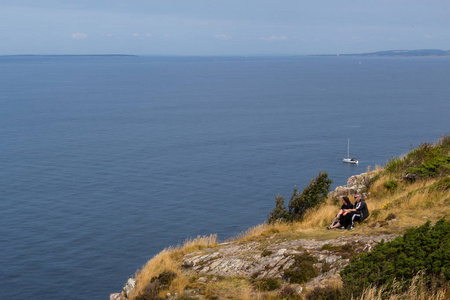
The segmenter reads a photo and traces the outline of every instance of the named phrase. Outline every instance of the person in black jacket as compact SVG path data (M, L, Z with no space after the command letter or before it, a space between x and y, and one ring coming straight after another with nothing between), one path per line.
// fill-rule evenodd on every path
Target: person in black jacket
M345 210L347 213L345 217L345 226L349 224L348 230L352 230L354 226L354 222L357 221L361 222L369 216L369 211L366 203L361 197L358 193L354 196L355 200L355 206L354 208Z
M331 225L327 227L327 229L340 228L342 227L341 222L340 224L341 221L347 213L344 210L351 209L354 207L352 203L350 201L348 197L344 196L342 199L342 204L341 208L339 212L336 216L334 220Z

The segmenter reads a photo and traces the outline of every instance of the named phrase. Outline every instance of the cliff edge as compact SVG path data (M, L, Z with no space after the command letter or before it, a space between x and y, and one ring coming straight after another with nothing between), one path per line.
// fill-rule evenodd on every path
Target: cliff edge
M345 186L340 186L328 194L326 201L317 207L309 209L300 222L278 222L256 226L232 240L218 244L215 235L190 240L181 246L164 250L153 258L127 282L122 292L109 295L111 300L139 299L315 299L319 293L339 293L343 288L341 275L344 268L351 263L351 258L372 251L381 241L388 242L403 234L410 228L421 225L428 220L433 224L450 213L450 138L445 136L436 144L423 144L402 157L389 159L385 167L350 177ZM339 209L341 196L351 196L356 193L363 194L371 213L370 217L359 224L352 230L326 229ZM444 299L448 294L439 290L442 296L434 299Z

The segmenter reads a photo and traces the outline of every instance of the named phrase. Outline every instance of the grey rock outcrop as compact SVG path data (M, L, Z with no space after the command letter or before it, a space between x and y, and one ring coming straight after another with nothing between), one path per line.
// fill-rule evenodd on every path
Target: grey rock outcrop
M336 239L325 240L309 239L302 239L286 241L274 241L267 245L263 245L257 242L221 244L216 251L190 253L186 255L183 260L184 271L188 274L196 274L204 278L208 275L217 276L236 276L251 277L255 279L272 278L283 278L284 272L294 264L296 255L307 253L319 260L314 266L323 271L316 277L304 285L307 288L322 286L329 280L336 276L349 262L350 253L346 253L339 249L350 249L354 253L358 253L370 251L374 245L383 239L387 241L392 240L397 235L383 235L379 236L368 236L340 237Z
M124 290L120 293L116 293L110 294L110 300L127 300L132 292L136 286L136 280L133 278L129 278L123 289Z
M347 181L347 184L343 186L339 186L335 188L335 190L329 193L328 196L333 198L364 192L369 185L371 180L375 175L370 173L361 173L363 174L355 175L351 176Z

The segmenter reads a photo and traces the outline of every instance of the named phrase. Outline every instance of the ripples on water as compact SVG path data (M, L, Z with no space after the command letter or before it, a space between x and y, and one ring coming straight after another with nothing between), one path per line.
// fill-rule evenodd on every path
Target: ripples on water
M327 171L336 185L344 184L349 176L366 170L367 166L383 165L390 156L404 153L421 142L435 141L449 129L450 61L445 58L253 58L247 60L236 58L12 58L0 57L0 173L2 217L0 221L1 287L3 297L10 299L44 298L51 299L107 298L109 293L119 291L127 277L163 248L201 234L217 233L222 240L264 221L274 205L275 194L282 193L288 200L295 184L302 188L321 170ZM359 167L342 164L348 136L351 140L351 153L360 159Z

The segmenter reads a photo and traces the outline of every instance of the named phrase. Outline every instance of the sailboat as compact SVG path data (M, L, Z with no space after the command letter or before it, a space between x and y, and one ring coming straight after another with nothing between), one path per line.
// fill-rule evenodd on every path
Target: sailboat
M343 158L343 162L345 163L354 164L358 164L358 160L355 158L350 158L349 151L349 139L348 139L347 156L347 158Z

